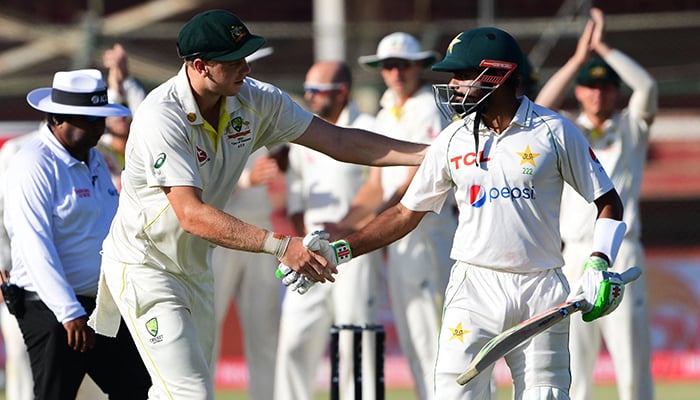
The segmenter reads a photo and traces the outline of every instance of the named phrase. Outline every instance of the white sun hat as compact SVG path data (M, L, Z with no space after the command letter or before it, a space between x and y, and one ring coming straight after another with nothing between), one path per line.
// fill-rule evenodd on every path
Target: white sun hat
M117 104L108 103L107 89L100 71L96 69L83 69L71 71L61 71L54 74L52 88L39 88L32 91L26 96L28 104L38 110L53 114L95 116L99 117L120 116L128 116L132 114L127 107Z
M428 51L421 51L417 39L408 33L400 32L395 32L384 37L378 44L376 55L360 56L358 62L369 67L378 67L382 61L389 59L399 59L413 61L424 60L424 68L432 65L440 56L438 52L430 50Z

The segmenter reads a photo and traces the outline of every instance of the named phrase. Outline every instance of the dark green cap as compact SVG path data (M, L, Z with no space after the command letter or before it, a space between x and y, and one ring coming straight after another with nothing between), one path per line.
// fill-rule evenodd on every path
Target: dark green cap
M584 86L593 86L597 84L611 83L619 87L621 80L619 76L605 61L600 58L593 58L584 65L580 70L576 78L576 84Z
M445 58L440 62L432 66L432 70L437 71L449 72L462 71L482 68L480 65L482 60L506 61L517 64L514 74L522 74L523 60L524 56L519 44L509 33L494 27L480 27L463 32L457 35L448 46Z
M220 61L224 62L240 60L253 53L265 44L265 38L251 34L243 22L234 14L225 10L209 10L196 15L182 27L178 35L177 47L179 57L189 60L200 58L204 60Z

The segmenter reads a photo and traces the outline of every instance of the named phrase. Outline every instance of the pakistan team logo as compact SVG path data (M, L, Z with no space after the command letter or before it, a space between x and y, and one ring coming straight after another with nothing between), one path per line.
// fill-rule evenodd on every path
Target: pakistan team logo
M158 323L157 318L153 318L149 320L148 320L145 325L147 330L151 336L156 337L158 333Z

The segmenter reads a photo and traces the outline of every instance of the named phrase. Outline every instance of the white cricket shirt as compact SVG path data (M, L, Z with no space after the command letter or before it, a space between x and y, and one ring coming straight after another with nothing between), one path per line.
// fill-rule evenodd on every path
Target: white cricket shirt
M472 132L473 114L448 126L433 143L402 201L403 205L412 210L438 212L452 189L456 187L455 196L460 212L451 255L453 259L489 268L517 272L531 272L563 266L559 228L559 209L563 183L568 182L589 202L613 188L612 184L585 139L573 124L555 112L535 104L524 97L509 127L499 135L489 130L482 124L480 128L479 167L475 165L476 155L474 138Z
M246 79L238 95L226 98L217 141L213 141L204 129L204 122L191 91L184 65L178 74L151 92L139 107L134 117L126 150L126 165L122 177L122 188L119 207L109 234L104 243L104 256L118 261L134 264L146 264L165 269L174 274L208 272L207 255L212 243L183 231L161 187L186 186L201 188L204 202L222 210L233 191L251 153L262 146L269 147L294 140L304 132L314 116L294 103L290 97L274 86L250 78Z
M84 163L72 157L45 125L36 138L23 146L12 159L6 172L4 221L11 241L12 265L11 282L30 291L36 292L61 323L85 315L85 311L78 301L75 295L96 296L101 262L100 249L116 210L118 201L118 193L111 180L110 173L103 158L95 148L90 149L88 164Z

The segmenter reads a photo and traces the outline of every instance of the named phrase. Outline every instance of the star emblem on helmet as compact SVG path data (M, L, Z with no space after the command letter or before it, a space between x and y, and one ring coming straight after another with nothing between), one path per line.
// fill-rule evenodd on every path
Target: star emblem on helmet
M459 43L461 43L461 40L459 36L457 36L449 44L447 49L448 53L451 53L453 49L453 46Z

